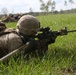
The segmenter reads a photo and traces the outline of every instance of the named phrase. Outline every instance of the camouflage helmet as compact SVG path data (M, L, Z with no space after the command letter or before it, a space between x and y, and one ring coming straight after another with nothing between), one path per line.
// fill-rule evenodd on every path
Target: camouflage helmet
M32 32L37 32L40 28L40 22L33 16L29 15L26 15L22 16L19 20L17 24L17 30L21 33L25 34L26 35L32 35L34 33Z

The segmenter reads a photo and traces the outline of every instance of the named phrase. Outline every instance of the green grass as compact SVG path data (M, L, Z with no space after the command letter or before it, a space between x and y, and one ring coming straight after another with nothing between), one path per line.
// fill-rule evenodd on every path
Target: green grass
M54 44L49 45L49 47L48 51L41 60L39 57L32 57L30 56L29 60L23 60L23 58L20 58L15 61L13 60L15 59L11 59L7 65L5 65L1 63L0 66L0 75L76 75L76 68L75 70L76 66L76 33L69 33L68 35L64 36L58 36ZM37 16L37 17L41 24L41 27L45 27L48 26L53 30L58 30L65 27L65 26L69 29L67 30L71 30L76 29L76 14L60 14L56 15L52 15L42 16ZM15 28L16 27L16 23L7 23L7 27L9 28L11 27Z
M6 23L6 26L9 28L16 28L16 24L18 23L15 22L10 22Z

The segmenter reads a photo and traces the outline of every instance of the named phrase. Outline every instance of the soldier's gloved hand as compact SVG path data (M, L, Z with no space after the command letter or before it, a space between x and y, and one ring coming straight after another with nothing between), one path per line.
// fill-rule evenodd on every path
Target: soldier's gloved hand
M44 40L37 40L37 47L38 51L42 52L46 52L48 49L48 47L47 40L43 39Z
M25 44L28 44L27 48L25 49L24 56L25 59L26 55L27 54L28 54L32 52L33 54L35 51L39 53L36 54L41 54L42 56L42 53L46 52L48 49L48 45L46 44L46 40L31 40L33 41L29 41Z
M25 53L23 54L26 54L36 50L37 48L37 41L36 40L33 40L29 41L26 43L27 47L25 50Z
M48 43L47 45L46 40L31 40L33 41L28 41L26 44L28 45L26 49L25 48L25 53L23 54L26 54L34 51L37 50L41 52L41 51L45 51L44 52L48 50Z

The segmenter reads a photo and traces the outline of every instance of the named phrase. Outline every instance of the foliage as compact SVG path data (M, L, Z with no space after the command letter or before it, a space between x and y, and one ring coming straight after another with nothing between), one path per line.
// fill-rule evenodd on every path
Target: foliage
M7 13L9 12L8 9L5 7L1 9L2 14L7 15L5 14L9 14Z
M25 59L19 57L17 60L13 59L14 58L10 59L10 60L7 65L5 65L1 63L0 66L0 75L76 75L76 40L75 36L76 38L76 33L69 33L68 35L60 37L61 36L57 37L57 38L54 44L49 45L49 47L48 51L42 58L41 60L39 57L32 57L30 56L31 57L27 60L28 59L23 60ZM76 29L75 26L76 28L76 14L61 14L57 15L51 15L41 16L37 16L37 17L41 24L41 28L42 26L44 27L48 26L53 30L58 30L66 26L69 29L67 30L71 30ZM15 28L16 26L12 26L15 24L16 25L16 23L7 23L8 28L9 27L13 27Z
M40 10L44 11L42 12L47 12L48 14L49 10L49 7L52 5L54 5L54 1L53 4L51 0L48 0L47 4L46 2L45 4L43 0L40 0L41 4L40 6Z

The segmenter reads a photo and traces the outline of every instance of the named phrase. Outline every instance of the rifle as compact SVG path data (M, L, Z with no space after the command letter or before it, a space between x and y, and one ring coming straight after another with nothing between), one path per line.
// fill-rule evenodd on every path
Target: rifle
M71 32L76 32L76 30L69 30L68 32L67 27L64 28L58 31L53 31L49 29L51 28L47 27L43 28L43 26L40 30L40 33L35 36L35 37L39 39L39 40L46 39L48 45L49 44L56 42L55 41L55 39L54 40L52 39L57 37L57 36L61 36L66 35Z

